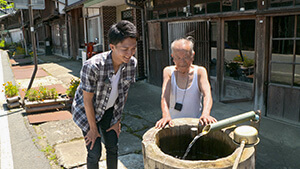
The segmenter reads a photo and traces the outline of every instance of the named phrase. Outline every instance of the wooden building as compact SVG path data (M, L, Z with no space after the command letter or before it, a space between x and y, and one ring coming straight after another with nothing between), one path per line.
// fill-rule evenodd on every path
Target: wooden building
M209 73L213 94L214 101L227 102L253 101L253 110L262 110L263 115L295 124L300 125L300 4L300 0L283 0L279 1L275 0L148 0L145 4L145 8L147 16L148 58L149 64L148 79L150 83L161 86L162 82L162 73L165 66L173 64L170 55L170 43L175 39L189 36L193 36L195 40L195 57L194 64L202 65L206 67Z
M137 70L137 77L141 79L145 78L145 62L144 37L144 30L142 14L144 11L143 9L145 0L126 0L128 1L120 0L104 0L100 1L96 0L88 0L84 2L83 13L84 18L85 40L86 43L92 42L96 42L95 48L95 52L100 52L109 50L108 31L112 25L122 20L128 20L132 22L137 28L138 33L137 46L137 50L135 56L138 61Z
M70 53L71 58L76 59L82 54L80 49L84 49L85 48L84 29L83 7L84 0L81 0L77 1L73 1L73 3L68 5L65 10L67 11L68 20L67 24L68 23L69 46Z

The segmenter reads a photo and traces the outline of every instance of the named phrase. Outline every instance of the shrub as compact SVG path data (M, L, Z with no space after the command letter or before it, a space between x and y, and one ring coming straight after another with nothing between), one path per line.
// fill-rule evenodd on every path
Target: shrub
M66 94L70 97L74 97L75 95L75 91L76 93L77 87L78 87L80 83L80 79L75 80L77 79L71 79L70 85L66 92Z
M17 86L12 84L12 82L8 81L10 82L8 82L2 85L5 86L5 95L8 97L13 97L18 95L18 88Z

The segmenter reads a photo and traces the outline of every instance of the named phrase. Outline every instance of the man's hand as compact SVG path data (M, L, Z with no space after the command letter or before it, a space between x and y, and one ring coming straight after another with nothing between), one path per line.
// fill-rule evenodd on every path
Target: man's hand
M209 115L201 115L200 119L199 117L199 123L200 121L201 125L206 125L217 122L217 120L213 117Z
M101 137L101 136L98 131L99 130L89 130L87 134L84 138L85 138L86 145L87 145L91 144L90 149L91 150L93 149L95 142L97 138L97 137Z
M119 135L121 131L121 125L120 120L108 129L105 131L108 132L111 130L114 130L116 132L118 139L119 137Z
M159 129L164 128L166 124L169 124L170 127L173 127L174 125L172 120L171 117L164 117L162 118L158 121L156 123L155 128Z

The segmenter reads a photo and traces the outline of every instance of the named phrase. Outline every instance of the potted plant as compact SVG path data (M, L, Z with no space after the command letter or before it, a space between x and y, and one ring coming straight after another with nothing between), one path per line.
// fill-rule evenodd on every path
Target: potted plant
M24 103L26 112L29 113L41 111L58 109L63 108L65 107L67 100L66 98L61 97L58 93L55 88L51 88L51 89L48 88L40 85L38 89L31 88L33 89L28 90L25 95L25 99Z
M18 91L18 86L13 84L13 83L9 81L9 82L3 84L3 85L5 88L5 93L7 105L8 109L9 108L19 107L20 105L19 101L20 99Z
M80 79L76 79L72 78L70 82L69 88L67 89L66 93L69 98L72 99L74 98L76 90L77 90L77 86L78 87L80 83Z
M235 63L239 65L239 67L246 76L252 74L253 74L254 70L254 63L255 63L254 59L250 59L245 55L243 55L243 59L240 55L236 55L233 59L232 63Z
M246 56L245 58L242 65L241 66L241 70L242 68L243 72L246 76L250 75L254 73L254 59L248 59Z

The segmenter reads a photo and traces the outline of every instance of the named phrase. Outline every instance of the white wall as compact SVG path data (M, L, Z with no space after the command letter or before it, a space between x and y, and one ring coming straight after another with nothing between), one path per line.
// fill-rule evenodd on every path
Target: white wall
M68 5L70 5L80 1L81 0L68 0Z
M9 30L9 32L11 36L12 42L20 42L23 38L21 29L12 29L14 30Z

